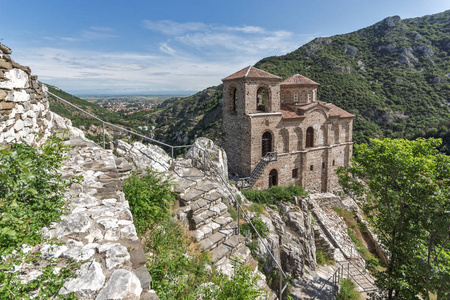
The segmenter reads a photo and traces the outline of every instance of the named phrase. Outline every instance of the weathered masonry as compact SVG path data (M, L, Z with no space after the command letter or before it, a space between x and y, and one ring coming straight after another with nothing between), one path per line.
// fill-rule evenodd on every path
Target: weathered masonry
M249 66L223 79L223 113L224 147L228 157L228 164L231 173L237 173L241 178L250 176L262 158L273 152L277 152L277 160L267 163L253 183L253 188L263 189L273 185L301 185L309 191L326 192L338 189L337 177L335 171L338 166L348 166L352 151L352 124L355 116L330 103L317 101L317 89L319 84L301 75L297 74L282 81L282 78L256 68Z

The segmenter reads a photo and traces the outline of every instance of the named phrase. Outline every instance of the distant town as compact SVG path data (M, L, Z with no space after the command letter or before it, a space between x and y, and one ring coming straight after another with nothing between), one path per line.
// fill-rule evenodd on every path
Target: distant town
M101 106L106 109L112 112L120 112L126 114L126 115L142 111L151 111L157 109L159 104L166 100L172 97L170 96L115 96L113 97L83 97L83 99ZM142 129L147 131L148 129Z

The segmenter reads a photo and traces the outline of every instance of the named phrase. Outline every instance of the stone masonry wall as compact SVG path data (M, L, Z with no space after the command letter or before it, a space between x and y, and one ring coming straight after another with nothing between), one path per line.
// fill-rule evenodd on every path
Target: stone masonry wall
M12 51L4 45L0 44L0 145L15 142L23 140L30 144L38 144L44 141L50 135L50 131L52 124L52 115L49 110L49 105L47 97L46 88L37 80L37 76L33 76L29 67L25 67L12 60L10 56Z

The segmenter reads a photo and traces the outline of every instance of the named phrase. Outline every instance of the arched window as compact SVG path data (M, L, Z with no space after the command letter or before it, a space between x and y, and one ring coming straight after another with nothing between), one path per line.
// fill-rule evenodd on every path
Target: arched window
M268 152L272 152L273 151L272 144L272 136L271 132L268 131L264 133L262 137L262 148L261 146L262 152L262 156L264 157Z
M268 102L268 93L266 89L267 88L261 87L257 90L257 110L264 112L268 110L266 109Z
M298 93L296 90L294 93L294 102L298 102Z
M306 132L306 148L310 147L314 147L314 129L311 127L309 127Z
M232 113L236 113L237 107L237 101L238 97L237 93L237 89L233 87L230 92L231 96L230 111Z
M278 185L278 173L276 169L272 169L269 174L269 187L276 186Z

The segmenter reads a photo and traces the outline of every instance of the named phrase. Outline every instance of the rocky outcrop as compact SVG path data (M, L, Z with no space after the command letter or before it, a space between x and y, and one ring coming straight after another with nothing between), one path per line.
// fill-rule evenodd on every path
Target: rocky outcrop
M219 171L220 175L225 179L228 179L228 173L227 156L225 151L221 148L214 144L213 141L203 137L200 137L195 140L193 145L192 145L185 156L186 159L191 159L194 167L205 170L210 170L212 167Z
M132 163L135 169L140 169L145 170L148 168L155 170L155 171L164 172L169 170L172 162L171 158L164 150L159 147L152 144L144 144L140 142L135 142L131 145L121 140L114 141L114 149L118 155L124 158L128 161Z

